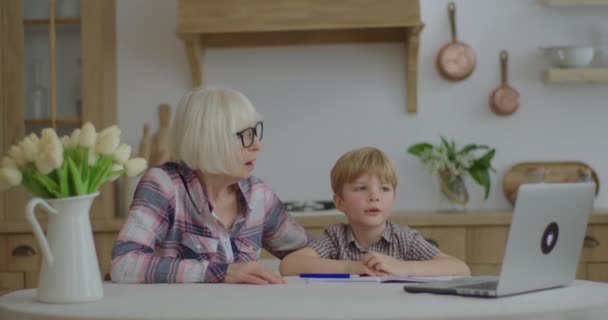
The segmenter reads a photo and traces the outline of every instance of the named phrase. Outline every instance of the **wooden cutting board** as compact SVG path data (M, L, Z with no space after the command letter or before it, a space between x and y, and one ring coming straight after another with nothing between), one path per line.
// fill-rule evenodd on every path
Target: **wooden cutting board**
M518 187L524 183L552 183L569 182L594 181L596 184L596 196L599 191L599 180L595 170L588 165L582 162L572 161L555 161L553 162L525 162L519 163L510 168L505 174L503 178L503 191L506 197L511 204L515 203Z

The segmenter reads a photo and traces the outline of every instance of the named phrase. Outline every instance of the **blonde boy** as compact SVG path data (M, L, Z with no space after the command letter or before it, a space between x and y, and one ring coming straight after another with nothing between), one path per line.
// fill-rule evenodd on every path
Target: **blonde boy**
M348 224L341 223L328 226L323 236L313 241L306 247L292 253L284 258L280 265L281 275L297 275L301 273L336 273L365 274L375 276L397 275L406 276L468 275L470 271L465 263L440 251L428 242L416 231L408 227L395 224L388 221L393 209L397 179L392 163L382 151L371 147L366 147L348 152L338 159L331 172L331 183L334 194L333 198L336 208L344 213L348 219Z

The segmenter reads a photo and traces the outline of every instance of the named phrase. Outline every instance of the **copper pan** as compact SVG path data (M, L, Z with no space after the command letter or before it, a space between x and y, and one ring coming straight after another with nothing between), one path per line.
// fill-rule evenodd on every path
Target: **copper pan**
M508 85L507 78L507 69L508 55L507 51L503 50L500 52L501 72L501 83L492 93L489 100L490 106L493 112L498 115L510 115L518 110L520 102L520 95L515 89Z
M475 68L476 60L475 54L472 48L463 42L458 41L457 37L455 19L455 5L453 1L448 4L448 10L450 21L452 40L441 48L437 56L436 61L437 67L440 74L444 79L451 81L458 81L463 80L470 76Z

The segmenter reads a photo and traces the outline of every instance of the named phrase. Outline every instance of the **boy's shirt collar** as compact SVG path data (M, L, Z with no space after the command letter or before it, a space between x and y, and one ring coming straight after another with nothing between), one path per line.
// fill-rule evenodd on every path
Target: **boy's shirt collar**
M391 236L393 232L392 224L387 221L383 232L380 240L384 240L389 243L392 243L392 236ZM367 250L360 247L355 237L351 227L350 224L347 224L346 241L349 245L353 243L360 249L363 250Z

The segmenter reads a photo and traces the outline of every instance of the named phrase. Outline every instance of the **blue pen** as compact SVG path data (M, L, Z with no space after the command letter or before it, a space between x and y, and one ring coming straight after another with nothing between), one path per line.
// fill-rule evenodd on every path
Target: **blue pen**
M325 274L309 273L302 273L301 275L300 273L300 278L327 278L331 279L336 278L348 278L357 277L357 275L345 274L331 274L329 273Z

